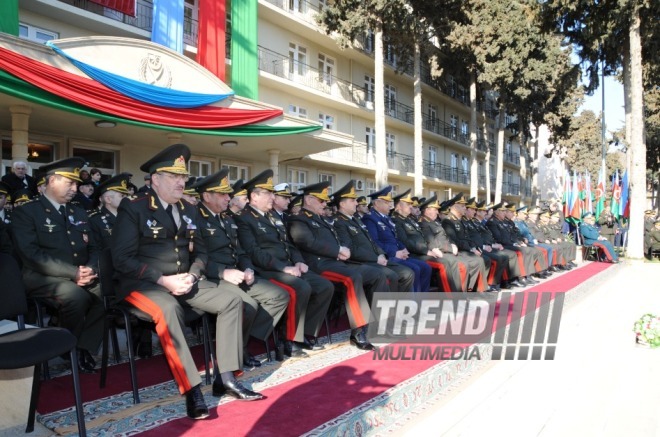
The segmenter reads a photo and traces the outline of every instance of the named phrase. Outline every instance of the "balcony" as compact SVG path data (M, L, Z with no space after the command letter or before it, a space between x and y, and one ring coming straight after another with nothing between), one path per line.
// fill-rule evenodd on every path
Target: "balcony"
M387 157L388 169L407 173L414 173L414 157L412 156L395 152L388 152Z
M149 3L136 2L136 16L134 17L124 14L118 11L113 10L87 0L60 0L60 2L65 3L84 10L143 30L151 32L152 26L153 5Z
M268 3L310 24L317 26L316 17L320 10L318 5L305 0L264 0Z
M446 181L469 185L470 181L470 173L450 166L426 160L423 160L423 175L429 177L439 179Z
M502 194L507 195L519 196L520 194L520 188L519 184L515 184L510 182L503 182L502 187Z
M375 159L373 155L369 156L367 149L366 143L355 142L352 147L343 147L322 152L310 155L311 158L330 159L338 161L342 163L347 163L358 167L362 167L375 164Z
M260 46L258 47L259 58L259 69L263 71L332 96L338 98L354 103L362 107L367 107L367 94L365 89L345 80L340 79L334 75L330 75L307 64L293 60L286 56Z
M520 155L517 153L511 152L507 152L509 153L504 153L504 161L517 165L520 165Z

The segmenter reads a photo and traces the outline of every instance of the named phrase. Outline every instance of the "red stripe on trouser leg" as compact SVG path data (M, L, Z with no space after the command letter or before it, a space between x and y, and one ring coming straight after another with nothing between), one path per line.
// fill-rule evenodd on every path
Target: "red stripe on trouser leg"
M497 268L497 261L492 259L491 260L491 266L488 278L488 283L489 285L493 285L493 282L494 278Z
M427 263L432 269L436 269L438 272L438 277L443 288L444 292L450 292L452 291L447 277L447 273L444 265L443 264L430 261L427 261Z
M548 255L548 251L546 248L538 247L542 252L547 266L550 266L549 261Z
M361 327L367 324L363 316L357 297L352 279L350 277L342 275L338 273L329 271L325 271L320 275L333 282L341 282L346 288L346 300L353 315L354 322L356 327Z
M461 283L461 291L466 290L467 286L467 269L464 263L459 262L458 264L459 272Z
M295 337L297 320L296 311L297 298L295 290L292 286L283 283L273 279L270 279L270 282L278 286L286 291L290 295L290 300L287 309L286 323L285 324L286 340L293 341Z
M552 265L556 265L557 263L557 251L556 248L553 252L553 258Z
M516 252L518 259L521 276L526 276L526 274L524 266L524 261L522 252L518 251L516 251Z
M508 267L504 269L502 273L502 280L507 280L509 279L508 268Z
M153 320L156 326L156 331L162 345L163 351L179 389L180 393L183 394L187 392L192 388L178 354L174 346L174 343L170 335L168 327L161 308L154 302L144 295L134 290L124 299L129 303L135 307L148 314Z

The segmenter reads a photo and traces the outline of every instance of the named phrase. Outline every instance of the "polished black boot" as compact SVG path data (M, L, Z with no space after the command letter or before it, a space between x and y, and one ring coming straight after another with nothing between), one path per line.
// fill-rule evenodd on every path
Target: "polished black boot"
M203 395L199 384L190 390L185 394L186 398L186 406L187 416L192 419L203 419L209 417L209 412L208 408L205 403Z

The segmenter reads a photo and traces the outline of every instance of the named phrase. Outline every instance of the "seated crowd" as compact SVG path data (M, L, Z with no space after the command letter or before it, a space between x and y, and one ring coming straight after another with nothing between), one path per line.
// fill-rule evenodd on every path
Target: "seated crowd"
M73 157L41 166L43 177L32 185L0 183L0 250L14 255L21 263L28 296L41 298L56 310L53 322L72 331L78 338L80 371L95 372L94 356L102 341L104 310L98 279L99 254L108 250L112 256L117 296L151 317L178 389L185 396L188 416L196 420L210 415L200 389L201 379L184 337L184 306L216 316L216 355L220 372L213 383L213 396L229 395L246 402L264 398L234 378L242 368L261 365L246 349L251 337L264 341L278 328L285 356L306 356L306 351L324 348L316 340L337 289L341 294L351 328L350 341L357 349L372 350L366 335L373 292L484 292L532 285L556 272L575 268L576 246L562 233L560 215L536 207L529 209L502 202L495 205L459 194L446 201L412 198L410 190L393 197L391 185L362 198L356 194L354 180L329 195L329 181L308 185L295 198L286 183L273 185L273 171L267 170L247 181L229 182L226 169L196 180L188 175L189 147L178 143L163 150L139 168L145 172L145 186L136 190L126 172L106 179L92 168L89 179L81 180L84 159ZM616 260L616 256L586 217L582 235ZM152 323L143 330L138 344L150 345ZM12 212L4 206L10 193L15 202Z

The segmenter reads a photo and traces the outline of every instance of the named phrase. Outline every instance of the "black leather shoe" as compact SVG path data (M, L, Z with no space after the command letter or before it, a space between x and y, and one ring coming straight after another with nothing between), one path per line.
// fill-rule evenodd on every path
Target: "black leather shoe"
M260 367L261 365L261 361L250 355L246 355L248 356L244 357L244 361L243 363L244 367Z
M262 394L252 391L246 388L237 380L229 381L223 385L220 378L216 378L213 384L212 395L218 397L225 395L229 395L241 401L254 401L264 399Z
M372 344L367 341L366 336L361 328L357 330L353 330L350 339L350 343L354 345L361 350L373 350L376 348Z
M508 285L511 287L523 287L527 285L526 283L524 284L520 281L517 279L513 280L509 280Z
M532 285L538 284L541 282L536 280L531 276L528 276L523 279L529 284Z
M88 351L83 349L78 349L78 368L81 373L91 374L96 373L95 369L96 363L92 356Z
M291 341L284 342L284 355L291 357L307 357L307 355L299 345L299 343Z
M304 342L296 342L297 345L301 347L301 349L305 350L316 351L324 349L324 347L316 342L316 339L312 340L305 338Z
M186 394L186 406L187 416L192 419L204 419L209 417L209 411L205 403L204 398L199 385L198 385L189 390Z

